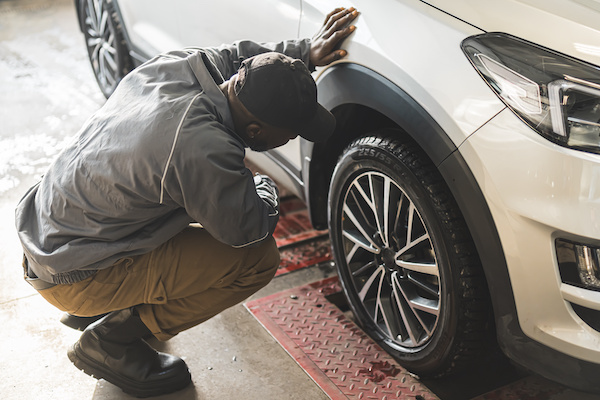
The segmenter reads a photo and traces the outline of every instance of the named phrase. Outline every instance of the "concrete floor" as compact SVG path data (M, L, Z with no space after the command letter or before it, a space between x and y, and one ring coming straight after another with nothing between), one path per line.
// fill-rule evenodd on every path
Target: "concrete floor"
M17 202L29 187L37 181L60 150L76 133L83 122L104 103L104 99L97 87L88 62L83 38L78 29L72 0L0 0L0 167L0 283L0 358L0 399L31 400L129 399L118 388L103 381L97 381L76 369L66 357L66 349L78 339L79 333L59 324L61 312L49 305L22 280L20 246L14 228L14 209ZM247 400L294 399L324 399L328 398L295 362L256 321L242 305L238 305L199 326L182 333L167 343L151 342L157 349L184 357L192 373L194 385L181 392L158 399L221 399L242 398ZM335 273L330 266L302 270L277 278L252 298L256 298L327 277ZM511 369L490 370L486 379L476 374L449 381L444 388L444 382L431 383L442 392L451 394L442 398L461 399L461 387L474 385L474 380L498 379L496 375L504 375L503 385L516 376ZM598 397L570 392L561 394L561 399L593 399Z

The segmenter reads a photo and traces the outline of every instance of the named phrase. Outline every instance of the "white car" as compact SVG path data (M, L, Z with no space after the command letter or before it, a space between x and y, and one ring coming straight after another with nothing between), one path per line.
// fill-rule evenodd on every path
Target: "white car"
M600 3L596 0L477 0L350 0L344 6L358 8L357 30L344 44L348 57L314 73L320 100L337 118L337 130L329 142L317 145L297 139L266 154L250 153L247 157L307 203L314 227L329 229L338 272L351 307L362 327L405 367L423 376L440 376L455 371L478 355L493 330L503 352L517 363L544 376L580 390L600 393L600 144ZM340 4L337 0L290 0L222 1L75 0L98 84L107 97L127 71L158 53L188 46L215 46L241 39L269 41L311 36L319 29L326 14Z

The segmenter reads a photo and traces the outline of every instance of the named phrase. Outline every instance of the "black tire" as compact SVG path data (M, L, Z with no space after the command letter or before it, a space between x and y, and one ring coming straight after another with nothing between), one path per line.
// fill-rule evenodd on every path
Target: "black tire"
M417 145L407 139L398 139L398 132L387 130L356 140L348 146L341 156L333 174L329 195L329 226L335 260L342 285L350 306L362 328L406 368L422 376L439 377L456 371L478 356L489 338L491 310L487 288L478 256L463 218L448 188L436 168Z
M132 62L123 33L123 29L118 17L113 0L79 0L80 20L86 43L89 58L95 77L102 92L107 99L112 94L123 77L133 69Z

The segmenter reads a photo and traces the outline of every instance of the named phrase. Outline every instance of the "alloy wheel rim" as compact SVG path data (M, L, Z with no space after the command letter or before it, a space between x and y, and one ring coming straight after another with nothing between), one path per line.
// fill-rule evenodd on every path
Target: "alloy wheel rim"
M85 28L87 32L87 45L90 58L94 71L102 87L109 88L113 87L118 82L118 55L116 47L116 37L114 28L110 21L109 11L104 8L102 1L96 0L87 0L85 8Z
M386 174L374 170L357 175L347 188L343 198L341 223L343 251L347 268L361 306L375 324L379 332L387 338L390 345L409 351L425 345L430 339L437 328L441 307L440 272L429 232L418 210L410 197Z

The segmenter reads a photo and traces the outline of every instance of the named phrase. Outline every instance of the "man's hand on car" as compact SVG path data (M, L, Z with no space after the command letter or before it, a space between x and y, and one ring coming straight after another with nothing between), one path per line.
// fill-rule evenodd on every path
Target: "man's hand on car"
M353 7L352 7L347 9L343 8L337 8L328 14L322 27L312 39L310 54L310 61L313 66L325 66L345 56L347 52L341 49L336 49L337 46L356 29L356 26L350 24L360 13Z

